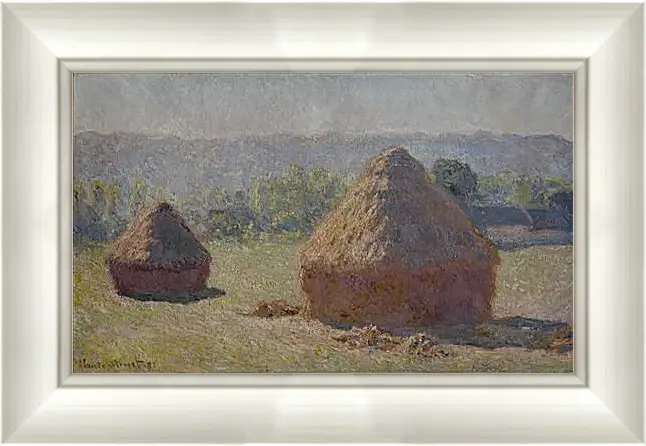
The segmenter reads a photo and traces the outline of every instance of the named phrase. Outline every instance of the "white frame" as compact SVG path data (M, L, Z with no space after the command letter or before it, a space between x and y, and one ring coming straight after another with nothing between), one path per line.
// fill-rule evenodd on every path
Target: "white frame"
M2 10L3 280L2 323L2 441L11 442L366 442L591 442L644 442L643 232L644 187L644 6L636 3L434 3L293 4L229 3L57 3L4 2ZM575 375L532 375L327 375L251 376L236 375L70 376L71 280L70 223L71 71L192 71L243 70L417 70L576 71L575 131L576 247Z

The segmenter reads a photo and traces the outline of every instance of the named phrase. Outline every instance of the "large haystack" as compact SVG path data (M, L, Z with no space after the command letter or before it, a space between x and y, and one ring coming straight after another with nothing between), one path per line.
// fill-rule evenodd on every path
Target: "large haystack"
M479 234L467 217L442 188L426 179L424 166L400 146L387 149L371 160L347 196L314 231L311 238L300 251L300 283L306 298L305 314L329 323L374 324L384 327L418 326L441 322L468 323L484 320L490 316L492 299L495 289L495 269L500 260L497 250Z
M192 292L204 289L209 276L211 256L195 237L180 214L167 203L160 203L143 212L131 224L109 247L106 256L106 261L115 286L120 293L129 295L136 294Z

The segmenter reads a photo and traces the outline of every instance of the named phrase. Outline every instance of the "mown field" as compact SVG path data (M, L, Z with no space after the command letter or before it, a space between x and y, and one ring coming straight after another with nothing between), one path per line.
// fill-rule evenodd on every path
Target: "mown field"
M503 252L498 274L494 321L479 327L434 327L423 331L436 346L429 350L413 348L407 333L395 334L402 337L381 336L374 342L351 338L353 333L304 319L299 315L274 318L264 318L248 315L261 301L282 299L296 306L303 305L298 291L295 255L297 244L295 240L278 239L243 243L223 242L209 245L214 260L209 285L224 290L227 295L186 303L148 302L122 297L115 293L103 262L103 245L87 243L76 244L74 250L74 331L73 342L74 372L226 372L551 372L573 372L572 351L549 348L552 332L564 324L551 324L545 321L571 322L573 300L572 296L573 258L572 246L535 246L512 252Z

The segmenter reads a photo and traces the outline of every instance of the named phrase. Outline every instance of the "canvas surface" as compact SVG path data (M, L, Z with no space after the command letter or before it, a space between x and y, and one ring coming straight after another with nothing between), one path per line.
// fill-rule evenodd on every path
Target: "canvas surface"
M248 372L382 372L571 373L573 366L573 76L569 74L369 73L365 74L217 73L209 74L77 74L74 78L74 244L73 347L74 373L165 372L233 373Z

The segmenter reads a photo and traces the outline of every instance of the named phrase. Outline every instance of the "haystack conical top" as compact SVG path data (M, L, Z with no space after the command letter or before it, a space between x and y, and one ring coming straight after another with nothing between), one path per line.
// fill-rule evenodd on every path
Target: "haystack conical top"
M427 178L424 166L401 146L387 148L371 160L345 198L315 230L310 240L301 251L301 261L327 267L338 271L371 269L386 265L408 268L434 267L450 262L464 260L490 262L497 262L497 252L487 241L483 239L463 212L441 187L433 183Z
M108 250L106 257L108 263L116 262L142 268L171 267L177 268L204 265L211 262L210 254L200 243L193 234L180 214L169 204L165 202L161 202L142 212L130 225L112 244Z

